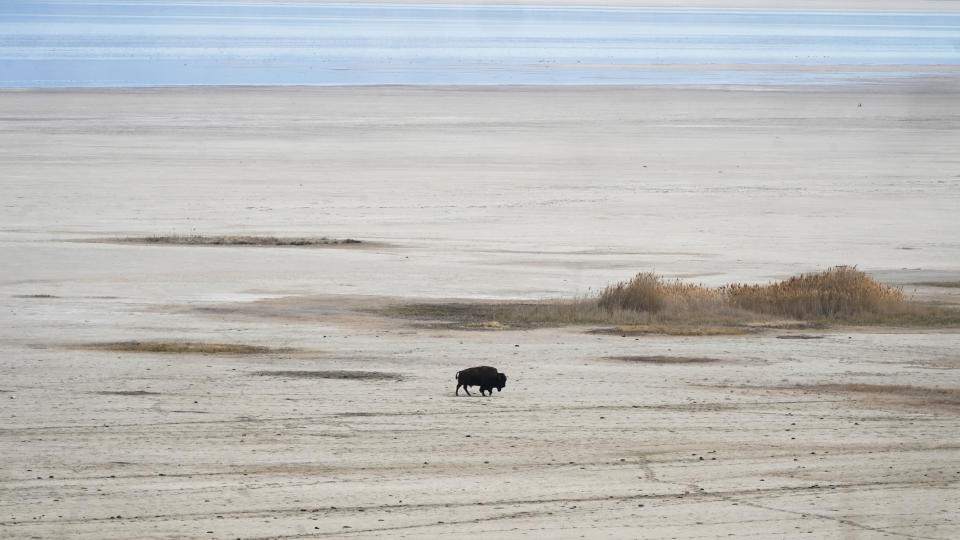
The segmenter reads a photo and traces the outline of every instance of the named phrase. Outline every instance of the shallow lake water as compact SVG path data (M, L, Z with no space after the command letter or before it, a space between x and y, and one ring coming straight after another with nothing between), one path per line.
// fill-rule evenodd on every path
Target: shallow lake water
M774 11L470 5L345 4L296 2L118 2L12 1L0 3L0 87L131 87L181 85L353 85L398 84L812 84L891 80L910 73L937 74L960 61L960 14L919 12Z

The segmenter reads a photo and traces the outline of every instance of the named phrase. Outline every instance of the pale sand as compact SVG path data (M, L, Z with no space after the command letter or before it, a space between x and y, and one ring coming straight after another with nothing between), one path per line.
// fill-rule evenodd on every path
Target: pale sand
M956 210L960 207L960 91L947 79L920 84L751 91L645 88L287 88L0 92L0 299L0 537L7 538L586 538L958 538L960 335L954 330L803 331L822 339L777 339L777 333L735 337L630 337L588 334L581 329L458 331L416 326L368 312L400 297L535 297L578 294L645 269L712 283L741 279L761 281L839 263L856 263L892 282L959 280ZM92 237L197 233L360 238L390 243L371 250L150 246L64 242ZM168 355L77 349L70 345L134 340L246 343L296 351L247 356ZM453 397L455 371L477 364L496 365L509 375L508 388L490 398ZM848 383L921 388L858 393L821 385ZM715 362L627 362L615 357L711 358ZM353 371L384 373L366 380L343 378ZM948 300L958 289L920 289Z
M302 276L296 283L306 291L422 296L537 297L580 294L645 269L717 284L733 281L764 281L839 264L853 264L903 283L941 279L937 276L888 274L903 269L957 271L960 249L954 227L960 170L960 93L952 79L921 80L915 84L732 91L700 89L569 87L461 88L201 88L116 91L13 91L0 93L0 112L6 119L1 137L0 240L69 239L160 234L249 234L354 238L407 246L415 252L352 255L325 262L324 277L313 272L315 252L288 253L281 271ZM7 247L23 262L21 279L61 278L61 271L45 263L42 251L76 253L74 273L99 272L97 260L86 260L90 247L16 244ZM248 282L232 284L234 292L259 287L261 277L276 272L275 261L246 252ZM180 263L150 249L144 259L116 256L134 272L181 268ZM210 264L220 265L220 252L188 252ZM128 254L129 248L101 246L104 253Z

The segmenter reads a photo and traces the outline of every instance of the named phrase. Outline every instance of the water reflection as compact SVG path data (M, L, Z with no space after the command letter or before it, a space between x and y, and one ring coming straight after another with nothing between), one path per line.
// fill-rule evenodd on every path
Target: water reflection
M248 2L91 2L14 0L0 3L0 86L14 87L206 85L523 84L800 84L888 78L916 72L935 73L960 62L960 15L947 13L732 11L607 8Z

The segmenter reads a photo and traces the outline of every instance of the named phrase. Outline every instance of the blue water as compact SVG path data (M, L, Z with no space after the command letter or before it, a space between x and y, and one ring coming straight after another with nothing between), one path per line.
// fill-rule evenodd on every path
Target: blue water
M380 84L800 84L883 80L918 73L938 73L943 65L960 65L960 13L732 11L606 8L368 4L325 4L242 1L68 1L0 0L0 87L132 87L178 85L357 85Z

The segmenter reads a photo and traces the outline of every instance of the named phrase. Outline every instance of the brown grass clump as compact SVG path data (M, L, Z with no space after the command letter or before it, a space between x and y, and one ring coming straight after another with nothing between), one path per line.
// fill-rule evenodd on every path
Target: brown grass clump
M171 342L142 342L133 341L129 342L102 343L78 346L74 348L122 352L167 353L190 354L259 354L285 352L290 352L292 349L281 349L261 346L238 344Z
M655 312L663 311L668 305L715 302L719 299L718 292L698 284L684 283L678 280L671 282L664 281L662 277L650 272L640 273L632 279L609 286L601 292L598 302L599 307L608 310L625 310Z
M740 309L751 313L799 319L905 315L912 311L907 305L901 288L880 284L853 266L838 266L819 273L802 274L777 283L765 285L730 284L715 289L678 281L668 282L653 273L642 273L630 280L607 287L600 295L596 305L608 311L623 310L665 314L665 319L684 319L691 315L711 311Z
M904 311L904 296L901 288L882 285L854 267L848 266L838 266L816 274L802 274L781 282L767 285L730 284L719 289L733 305L753 312L792 317L799 319L823 317L847 317L868 314L892 314Z
M268 236L232 235L209 236L199 235L154 235L142 237L127 237L114 239L114 241L124 243L179 245L204 246L263 246L286 247L302 247L363 244L363 241L352 239L333 239L325 237L288 237L288 238Z
M880 284L853 266L838 266L819 273L799 275L781 282L764 285L731 284L716 288L664 279L652 273L640 273L632 279L609 286L597 296L535 302L407 304L389 307L380 312L401 317L429 321L434 326L461 328L493 328L493 320L504 327L516 328L553 325L616 325L597 332L626 335L653 334L690 336L707 335L735 335L756 332L763 328L797 329L826 327L830 324L925 326L960 326L960 311L941 308L908 301L900 288Z
M626 310L656 312L661 311L666 304L666 288L660 276L648 272L639 274L632 279L609 286L601 293L598 302L599 307L608 310L621 309Z

